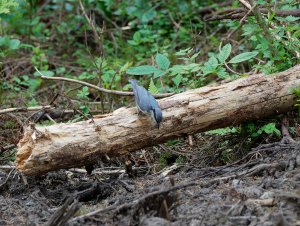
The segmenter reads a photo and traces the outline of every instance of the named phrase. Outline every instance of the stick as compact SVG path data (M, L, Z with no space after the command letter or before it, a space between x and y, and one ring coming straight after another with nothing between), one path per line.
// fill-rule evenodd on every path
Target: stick
M101 92L118 95L125 96L132 96L135 94L132 92L120 91L114 90L110 90L103 88L97 86L86 82L68 78L60 77L49 77L44 75L35 67L34 67L36 71L40 74L42 79L49 80L64 81L81 84L97 90ZM163 94L158 94L152 95L157 98L161 98L171 96L174 94L172 93L167 93Z

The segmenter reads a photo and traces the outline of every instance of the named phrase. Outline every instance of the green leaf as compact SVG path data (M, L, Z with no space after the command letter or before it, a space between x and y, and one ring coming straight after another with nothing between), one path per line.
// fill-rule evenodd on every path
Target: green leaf
M85 99L89 98L87 97L89 94L89 88L86 86L84 86L81 91L80 89L77 94L77 96L81 98Z
M9 43L8 47L13 50L18 49L20 45L20 41L17 39L13 39L9 41Z
M224 128L212 130L205 132L205 134L212 135L222 135L233 134L238 132L238 129L235 127L227 127L225 128Z
M52 71L40 71L42 75L50 77L54 76L54 72ZM36 71L34 74L34 76L38 77L41 76L39 72Z
M213 69L217 68L218 64L218 60L213 56L211 57L210 57L207 63L204 64L207 65Z
M232 48L231 44L226 44L221 50L218 55L217 58L218 58L220 63L223 64L229 56L231 52Z
M196 53L191 56L190 60L195 60L193 59L197 58L200 53L200 51Z
M1 0L0 3L0 14L7 14L11 12L12 10L16 9L19 5L19 3L15 0Z
M184 69L189 72L199 72L197 71L201 70L201 68L200 64L192 63L190 64L184 65Z
M289 15L291 16L287 16L286 19L285 17L286 21L290 22L294 22L300 19L300 17L296 17Z
M183 56L187 54L191 49L192 51L192 48L186 48L188 49L181 50L175 53L176 56Z
M128 62L122 66L119 71L119 73L124 73L129 67L130 63Z
M152 77L149 85L148 91L153 94L158 94L159 92L153 81Z
M276 124L274 123L269 123L265 125L260 129L260 130L268 134L276 134L278 136L282 135L281 134L281 132L276 128Z
M203 73L205 74L203 75L205 75L215 72L215 71L218 66L218 60L213 56L209 58L208 62L204 63L204 66L201 68Z
M155 60L157 64L161 69L166 70L169 68L170 64L170 62L166 56L162 54L156 54L155 59Z
M157 78L162 76L166 74L168 72L159 70L155 72L153 78Z
M176 77L172 78L172 79L178 89L179 84L181 83L182 79L183 78L181 74L178 74Z
M56 74L61 74L65 73L66 69L65 67L59 67L57 68L56 69Z
M0 46L8 46L10 42L10 39L8 37L4 36L5 37L0 37Z
M173 66L168 70L172 73L169 75L173 76L184 72L184 65L175 65Z
M32 98L28 103L27 101L27 106L30 107L38 106L38 101L37 103L36 99Z
M133 39L138 45L141 41L141 33L139 32L135 32L133 36Z
M256 52L248 52L242 53L232 58L229 62L229 63L234 64L234 63L238 63L249 60L250 59L254 57L259 53L255 51Z
M149 10L142 15L142 19L141 19L143 23L146 23L153 19L156 15L156 11L153 9L151 9Z
M161 70L159 70L159 69L153 66L145 65L142 66L134 67L129 68L126 72L127 74L136 75L146 75L154 73Z
M226 68L221 67L217 69L216 72L219 78L224 79L229 78L229 73L224 69Z

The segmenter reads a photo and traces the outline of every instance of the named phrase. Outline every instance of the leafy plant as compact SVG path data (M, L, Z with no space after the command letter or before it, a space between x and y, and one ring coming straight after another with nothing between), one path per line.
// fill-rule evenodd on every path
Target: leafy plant
M235 64L243 62L251 59L255 57L259 52L246 52L239 54L232 58L226 63L227 60L230 55L232 48L231 44L227 44L221 49L218 54L212 54L208 61L202 65L194 62L200 53L200 52L195 53L189 57L193 50L192 48L181 50L175 54L179 60L183 60L185 62L182 64L177 64L170 67L171 64L169 59L164 55L159 53L155 55L155 60L156 66L148 65L143 65L129 68L126 72L132 75L152 75L153 79L164 76L171 78L176 87L175 91L179 91L179 86L183 81L187 82L189 77L195 75L203 78L199 80L203 82L206 76L216 74L219 78L224 79L229 77L229 74L226 70L227 63L230 64ZM199 85L203 85L203 83L196 83Z
M238 132L238 129L235 127L229 128L231 127L225 127L227 128L223 128L212 130L205 132L205 134L212 135L222 135L233 134Z
M268 123L257 129L254 123L248 123L247 126L247 130L251 137L255 138L263 134L264 133L269 135L273 135L280 136L281 134L280 130L277 129L275 123Z
M84 99L88 99L89 91L88 87L86 86L85 86L80 90L78 91L77 96L80 98Z
M9 13L14 9L16 9L19 5L19 3L15 0L0 0L0 17L2 13L3 14L7 14Z
M9 37L5 36L1 37L0 38L0 48L1 52L0 53L0 57L4 57L7 56L16 50L20 48L20 44L21 44L20 40L16 39L10 39Z

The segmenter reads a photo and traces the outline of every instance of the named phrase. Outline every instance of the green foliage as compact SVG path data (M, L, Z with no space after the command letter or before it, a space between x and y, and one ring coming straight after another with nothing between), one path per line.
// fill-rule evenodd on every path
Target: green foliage
M228 63L235 64L235 63L239 63L249 60L254 57L259 53L257 52L244 52L246 53L242 53L232 58Z
M276 128L276 124L274 123L268 123L259 128L256 127L254 123L248 123L247 126L247 131L251 136L251 137L255 138L263 134L264 133L268 135L276 135L278 138L281 134L281 131Z
M218 59L221 64L225 63L225 62L228 58L229 57L232 50L232 48L231 44L226 44L219 52L217 56Z
M263 71L264 73L268 74L284 70L299 62L296 56L300 51L299 28L300 30L299 18L291 16L283 17L275 16L275 14L270 12L266 20L260 21L268 27L270 27L267 31L263 31L259 25L254 17L249 18L248 22L242 27L243 31L243 35L248 41L249 39L248 45L251 45L258 53L257 57L264 60L264 63L255 65L256 68ZM287 4L283 4L277 7L277 10L283 9L286 10L290 10L297 9L297 0L292 0ZM263 6L267 4L267 1L262 1L259 3ZM268 33L270 38L266 37L266 33Z
M88 99L89 91L88 87L86 86L85 85L82 89L77 92L77 96L80 98L84 99Z
M23 75L19 77L14 76L16 77L13 78L16 83L17 84L24 87L28 88L29 91L33 92L39 88L41 84L41 79L33 78L31 78L27 75ZM14 90L19 91L21 90L21 89L17 87L15 87L16 89Z
M0 0L0 17L2 13L3 14L7 14L11 12L12 10L16 9L19 5L19 3L15 0Z
M201 86L206 83L202 83L208 75L212 75L216 74L219 78L224 79L229 77L229 73L227 72L225 67L226 61L230 55L232 48L231 44L227 44L222 48L221 48L218 54L212 54L206 63L205 61L202 66L201 63L194 63L195 59L199 56L200 52L193 53L190 57L190 55L194 49L188 48L175 53L179 60L183 60L183 64L177 64L171 66L170 60L164 55L159 53L155 55L155 62L157 66L147 65L143 65L135 67L128 68L127 74L136 75L153 75L153 79L163 76L167 78L171 78L175 86L172 91L178 92L181 90L179 85L183 82L192 82L196 84L195 87ZM240 63L251 59L255 57L259 52L246 52L237 55L231 59L228 63L233 64ZM194 80L190 80L189 77L193 77L195 75Z
M0 48L1 52L0 53L0 57L6 57L10 55L20 48L21 44L20 40L16 39L10 39L9 37L5 36L4 37L0 37Z
M172 157L172 153L170 152L165 151L160 153L159 162L161 168L163 168L167 166L168 165L167 163L167 159Z
M229 128L231 127L225 127L227 128L223 128L212 130L205 132L205 134L212 135L224 135L233 134L238 132L238 129L235 127Z
M153 81L153 79L150 80L149 88L148 89L150 93L154 94L158 94L159 92L159 91L155 85Z
M127 74L136 75L147 75L152 74L156 72L160 72L161 71L157 68L153 66L144 65L142 66L141 66L130 68L126 71Z
M170 65L170 61L169 60L165 55L161 54L156 54L155 59L156 62L158 67L163 70L167 70L168 69Z

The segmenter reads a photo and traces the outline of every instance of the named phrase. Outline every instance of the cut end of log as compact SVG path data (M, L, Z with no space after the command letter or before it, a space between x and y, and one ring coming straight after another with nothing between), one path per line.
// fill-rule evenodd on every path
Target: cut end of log
M18 144L18 151L16 155L16 157L17 169L23 173L25 162L30 156L35 146L34 141L34 129L30 127L27 127L25 130L23 138L22 138Z
M37 140L51 140L50 134L49 134L46 129L43 133L37 130L32 126L28 126L25 130L23 138L19 141L18 146L18 151L16 155L16 166L19 171L25 174L33 174L31 170L31 167L35 168L34 167L34 166L31 161L30 161L32 157L33 151L36 147ZM40 174L38 172L38 170L36 174Z

